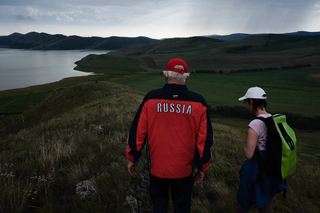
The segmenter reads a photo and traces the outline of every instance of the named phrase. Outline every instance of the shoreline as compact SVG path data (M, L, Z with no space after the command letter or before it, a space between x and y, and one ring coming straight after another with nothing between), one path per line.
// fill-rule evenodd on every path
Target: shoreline
M64 78L59 81L54 82L45 84L31 86L23 88L19 88L15 89L0 91L0 110L1 120L5 119L5 117L16 116L22 113L26 110L31 106L40 102L49 95L54 93L59 92L58 88L64 89L70 87L87 82L92 81L96 81L98 77L100 77L105 74L99 74L93 73L95 74L84 76L79 76Z
M48 89L47 87L49 87L55 89L54 86L55 85L59 85L63 83L63 84L67 82L76 81L77 79L81 79L84 78L84 81L82 82L86 82L88 77L92 77L105 75L104 73L86 72L88 71L75 70L78 71L88 73L88 75L81 76L77 76L62 78L61 80L48 83L41 84L24 87L11 89L1 90L0 91L0 96L5 95L15 95L27 92L27 90L31 92L32 90L36 89L36 91L38 91L37 88L41 88ZM72 84L69 85L72 86ZM8 93L10 94L5 94Z

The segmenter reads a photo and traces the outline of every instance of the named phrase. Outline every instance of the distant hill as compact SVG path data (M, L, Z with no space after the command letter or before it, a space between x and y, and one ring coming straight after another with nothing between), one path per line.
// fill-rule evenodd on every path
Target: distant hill
M14 33L10 35L6 36L0 36L0 47L3 48L26 49L47 50L61 50L84 49L107 50L114 50L119 49L127 45L138 44L146 44L155 43L159 41L159 40L149 38L145 37L137 37L133 38L127 37L118 37L114 36L106 38L96 37L65 36L60 34L52 35L44 33L31 32L26 34Z
M153 39L146 37L120 37L114 36L105 38L99 37L82 37L74 35L72 36L66 36L61 34L57 34L53 35L45 33L30 32L26 34L14 33L10 35L6 36L0 36L0 48L26 49L45 50L64 50L81 49L104 50L117 50L129 45L138 44L153 44L158 42L162 40ZM255 36L262 35L269 35L267 34L255 34L235 33L237 34L222 35L197 36L201 37L228 41L229 40L239 40L255 35ZM280 34L278 35L299 36L305 36L320 35L320 32L315 32L297 31L299 32ZM178 39L177 37L172 39Z
M256 35L267 35L267 33L255 34L237 33L233 34L227 35L212 35L206 36L206 37L223 40L237 40L242 39L249 36ZM285 33L282 35L299 36L305 36L320 35L320 32L313 32L301 31L297 31L299 32Z
M286 33L283 35L298 36L309 36L320 35L320 32L311 32L303 31L300 31L291 33Z
M285 67L312 66L320 66L320 54L319 50L320 44L320 35L306 36L294 36L279 34L268 34L264 35L252 35L236 40L223 40L204 37L177 38L165 39L153 44L139 44L126 46L116 51L114 51L102 56L97 56L91 55L76 62L77 65L76 70L88 71L97 70L101 71L120 70L126 69L128 65L132 66L133 63L126 63L135 59L137 67L130 70L141 70L163 68L171 57L179 57L183 59L187 62L190 71L199 71L208 72L214 71L218 72L223 71L227 72L231 71L247 69L272 69ZM117 67L114 67L114 61L122 59L122 62L116 63Z
M207 37L216 39L225 40L237 40L253 35L253 34L237 33L233 34L227 35L210 35L205 37Z

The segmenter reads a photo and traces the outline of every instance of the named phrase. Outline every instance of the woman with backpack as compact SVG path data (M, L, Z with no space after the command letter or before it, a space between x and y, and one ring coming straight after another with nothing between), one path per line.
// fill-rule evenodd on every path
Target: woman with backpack
M265 158L267 128L264 122L259 119L253 119L248 126L248 132L247 143L245 149L245 154L246 160L240 171L240 182L237 194L237 200L235 210L236 213L249 212L249 211L253 205L259 210L259 213L266 213L272 212L272 200L275 194L280 192L287 187L283 181L283 180L268 176L263 170L259 174L258 159L260 157ZM266 111L267 103L267 96L264 90L259 87L252 87L247 90L246 95L238 99L240 101L244 101L248 110L257 117L262 117L266 118L272 116Z

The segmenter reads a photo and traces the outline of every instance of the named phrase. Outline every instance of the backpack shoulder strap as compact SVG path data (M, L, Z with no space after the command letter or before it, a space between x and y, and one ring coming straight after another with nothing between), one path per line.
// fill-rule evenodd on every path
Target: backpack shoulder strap
M266 122L266 118L264 117L258 117L254 119L256 119L263 120L261 121Z
M272 115L266 118L264 117L259 117L255 118L258 119L264 122L265 124L268 128L268 129L270 128L274 128L271 126L274 126L274 117L276 116L280 116L278 115Z
M257 184L260 184L261 190L261 192L264 196L265 192L264 181L263 175L263 172L265 167L266 161L265 159L261 157L260 153L257 147L256 146L255 152L257 156L258 166L259 173L258 174L256 181ZM267 123L266 118L262 117L256 117L255 119L256 119L263 121L267 126Z

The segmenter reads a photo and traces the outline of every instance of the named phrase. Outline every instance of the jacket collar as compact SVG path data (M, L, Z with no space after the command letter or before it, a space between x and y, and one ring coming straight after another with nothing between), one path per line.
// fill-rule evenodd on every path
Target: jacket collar
M187 90L187 89L186 85L171 84L165 84L163 88L179 89L183 89Z

